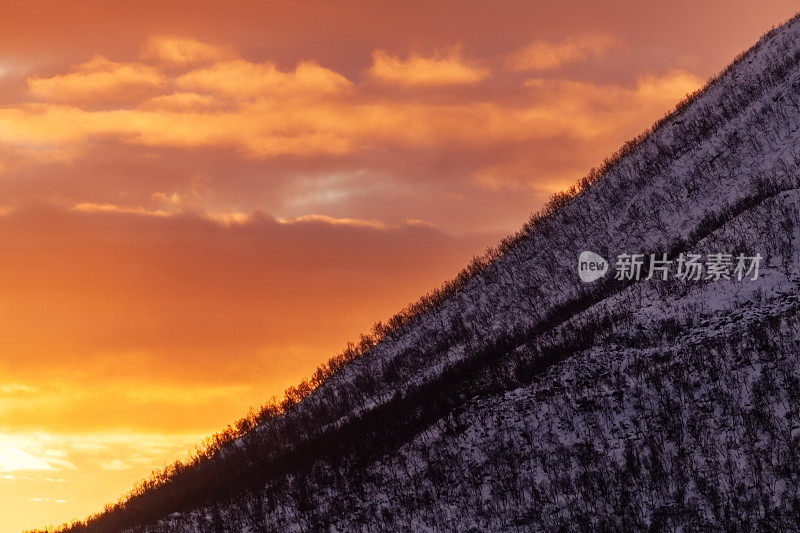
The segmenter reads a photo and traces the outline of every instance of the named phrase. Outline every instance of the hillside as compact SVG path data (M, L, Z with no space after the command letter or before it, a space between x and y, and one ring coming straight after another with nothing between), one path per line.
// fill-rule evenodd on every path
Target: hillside
M125 502L68 530L105 531L441 530L568 529L793 529L800 519L800 269L800 16L764 37L694 96L614 156L486 257L479 259L443 290L430 295L324 368L313 380L291 391L287 401L242 422L234 437L212 442L191 465L177 465L137 488ZM757 280L613 279L614 257L630 254L726 254L764 257ZM586 249L611 260L611 273L593 283L581 283L576 270L577 256Z

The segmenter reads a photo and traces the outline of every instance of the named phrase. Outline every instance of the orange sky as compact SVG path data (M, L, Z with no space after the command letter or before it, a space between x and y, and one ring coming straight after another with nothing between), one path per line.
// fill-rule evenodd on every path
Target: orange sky
M234 11L218 2L116 3L5 2L0 20L0 532L55 523L101 509L154 467L181 456L194 443L300 379L354 337L448 277L505 233L514 230L553 192L568 185L698 87L772 26L794 14L795 2L431 2L240 2Z

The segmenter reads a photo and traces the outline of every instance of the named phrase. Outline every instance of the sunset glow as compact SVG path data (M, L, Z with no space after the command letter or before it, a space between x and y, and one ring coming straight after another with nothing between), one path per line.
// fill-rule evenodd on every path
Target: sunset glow
M162 3L144 1L135 4L11 2L0 17L0 532L64 522L103 509L156 467L185 456L206 437L300 380L351 340L457 272L468 260L519 227L552 194L570 185L694 91L770 27L794 14L795 2L677 2L656 4L559 2L289 3Z

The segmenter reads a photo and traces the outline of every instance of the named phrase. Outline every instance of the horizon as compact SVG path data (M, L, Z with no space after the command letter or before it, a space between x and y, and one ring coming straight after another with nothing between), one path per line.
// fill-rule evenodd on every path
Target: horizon
M204 439L303 379L351 341L457 273L471 258L516 229L554 193L564 190L669 111L770 29L795 14L789 1L754 7L742 2L626 7L617 2L576 11L574 5L508 3L488 14L477 7L442 3L410 11L398 5L365 8L351 2L335 10L324 4L262 8L247 3L233 13L209 3L163 7L145 2L135 13L97 5L64 12L60 5L15 5L0 25L0 173L0 238L5 251L0 267L3 418L0 430L0 529L19 530L81 519L115 501L152 470L185 456Z

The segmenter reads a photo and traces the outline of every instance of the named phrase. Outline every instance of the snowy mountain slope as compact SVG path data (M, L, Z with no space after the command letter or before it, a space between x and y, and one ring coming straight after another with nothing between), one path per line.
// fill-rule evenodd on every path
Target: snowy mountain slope
M584 528L654 527L737 528L788 526L798 517L797 388L800 377L797 309L800 206L800 18L796 17L764 37L698 95L622 151L607 166L506 245L494 261L473 270L456 291L389 331L377 345L339 370L297 404L189 468L181 468L152 483L114 511L93 520L87 529L160 531L353 529ZM601 281L583 285L575 272L577 256L586 249L611 259L622 253L760 253L764 258L760 279L753 281Z
M338 531L389 529L409 530L604 529L791 529L796 527L800 501L800 270L796 246L787 264L780 255L755 283L701 282L684 285L681 292L663 287L662 280L651 280L624 289L522 347L502 362L507 365L536 356L566 336L565 330L592 329L592 347L575 351L520 388L476 397L423 428L410 441L364 465L361 460L319 462L312 471L279 479L264 490L271 498L257 497L219 508L175 515L159 525L171 531L207 531L216 523L252 530L306 530L329 526ZM695 250L705 252L742 238L745 246L765 245L762 251L774 255L781 244L774 237L777 226L800 224L800 192L791 190L744 212L697 244Z
M314 530L327 525L338 531L375 530L510 530L671 529L793 529L797 523L800 401L798 397L798 304L783 302L780 314L758 313L759 328L768 335L765 345L748 335L733 336L739 351L729 351L729 339L703 339L703 347L661 346L598 348L578 354L529 387L477 399L419 433L414 440L364 470L340 465L319 466L311 490L306 485L309 478L287 478L273 488L278 497L264 502L256 500L174 516L159 525L169 531L210 531L215 521L237 530L259 531L257 526L266 524L266 530Z

